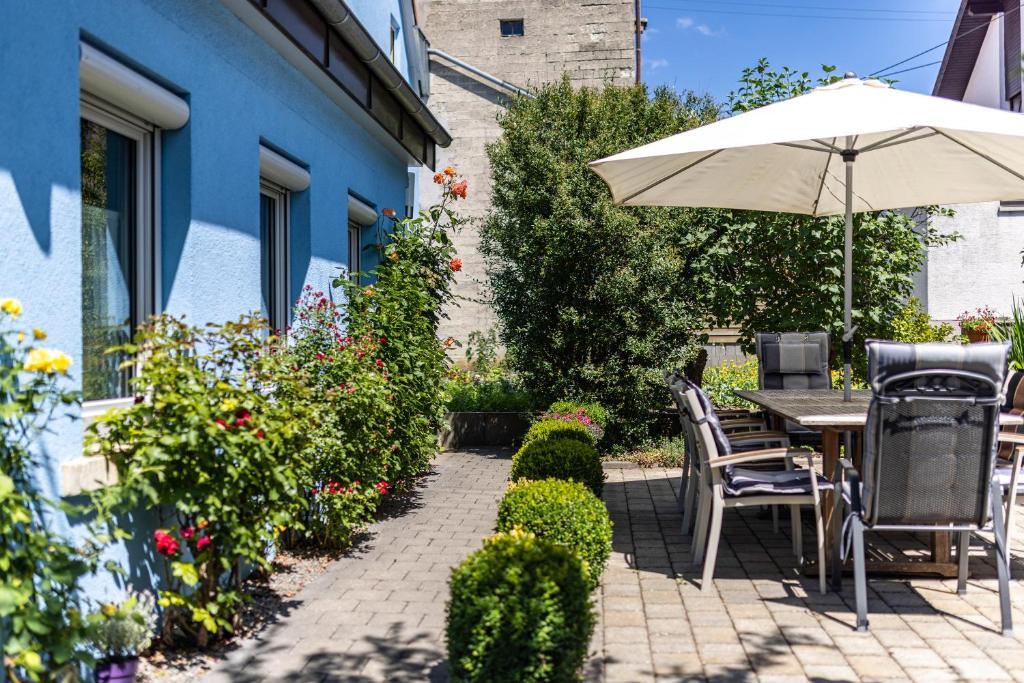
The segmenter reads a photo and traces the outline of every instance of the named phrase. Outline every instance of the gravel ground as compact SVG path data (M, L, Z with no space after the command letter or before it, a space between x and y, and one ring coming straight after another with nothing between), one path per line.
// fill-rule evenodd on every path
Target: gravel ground
M338 557L338 553L289 551L278 555L273 563L273 572L269 577L250 579L248 589L253 599L244 609L241 629L234 636L202 653L194 648L164 649L152 652L141 660L138 679L143 682L186 683L196 680L209 670L228 653L236 648L238 643L258 632L277 619L286 603L307 584L322 573Z

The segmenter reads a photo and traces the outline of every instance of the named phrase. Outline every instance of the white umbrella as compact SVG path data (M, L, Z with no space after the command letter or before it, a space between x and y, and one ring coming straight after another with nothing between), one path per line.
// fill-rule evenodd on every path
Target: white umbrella
M617 205L711 207L783 212L823 216L846 213L845 251L844 333L845 397L850 399L850 341L852 337L852 213L936 204L977 202L1024 198L1024 115L895 89L877 80L861 80L848 73L845 79L802 95L699 127L592 163L590 167L606 181ZM857 167L856 191L852 178Z

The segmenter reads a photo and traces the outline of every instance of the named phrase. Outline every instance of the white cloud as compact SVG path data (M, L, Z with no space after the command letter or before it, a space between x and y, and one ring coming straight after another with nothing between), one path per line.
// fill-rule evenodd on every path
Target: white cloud
M669 65L669 61L666 59L658 58L648 61L647 65L651 70L655 70L661 68L667 67Z
M724 34L724 27L717 30L711 28L708 24L704 23L697 24L693 18L688 16L681 16L676 19L676 25L678 29L685 31L691 29L707 37L714 37Z

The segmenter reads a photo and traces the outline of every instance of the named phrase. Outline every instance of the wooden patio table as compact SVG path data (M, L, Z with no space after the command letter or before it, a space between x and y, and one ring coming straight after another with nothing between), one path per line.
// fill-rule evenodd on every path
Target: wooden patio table
M840 456L840 437L843 432L863 433L872 392L868 390L854 391L850 402L843 401L843 392L831 390L740 390L734 392L737 396L761 407L774 419L773 428L781 429L783 420L788 420L802 426L822 433L823 474L828 478L832 478ZM891 574L936 574L946 577L956 577L957 565L951 558L950 534L946 532L932 533L931 561L869 561L866 566L869 572ZM823 492L826 556L830 560L833 538L833 493ZM1003 425L1024 425L1024 416L1002 413L1000 418ZM855 465L860 468L859 458L855 456Z

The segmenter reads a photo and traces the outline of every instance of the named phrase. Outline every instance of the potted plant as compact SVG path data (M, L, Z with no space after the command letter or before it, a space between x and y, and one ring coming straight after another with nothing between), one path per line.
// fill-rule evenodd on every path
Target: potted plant
M104 603L99 610L90 615L92 642L100 654L95 670L96 683L129 683L136 680L139 655L150 647L155 630L156 618L153 594L131 592L122 603Z
M996 314L990 307L979 307L973 312L964 311L957 319L962 333L972 343L989 341L996 323Z

